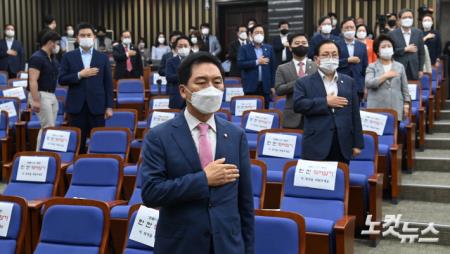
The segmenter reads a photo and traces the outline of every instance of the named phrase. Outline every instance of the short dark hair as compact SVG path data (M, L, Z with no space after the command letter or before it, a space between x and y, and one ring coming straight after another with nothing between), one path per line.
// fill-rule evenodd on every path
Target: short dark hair
M195 26L190 26L189 29L192 30L197 30L197 27Z
M45 25L50 25L54 20L55 22L55 17L53 15L49 14L50 15L46 15L43 20Z
M106 28L103 26L97 26L97 33L100 32L106 33Z
M288 38L288 42L290 46L291 45L293 41L296 37L298 37L302 36L306 38L306 40L308 40L308 36L304 33L296 33L292 35L291 34Z
M395 43L394 41L389 35L385 34L380 34L374 41L373 48L374 52L378 55L379 55L379 48L382 41L389 41L392 45L395 50Z
M15 25L11 24L12 23L8 23L4 25L4 30L6 30L8 26L12 26L15 30Z
M283 25L289 25L289 22L286 20L281 20L280 22L279 20L278 27L279 28Z
M223 78L224 76L224 70L222 67L221 63L218 58L207 52L198 51L200 52L190 54L186 59L184 59L179 67L177 72L180 84L187 85L187 84L189 80L192 75L192 67L197 64L206 63L211 63L217 66Z
M320 26L326 19L330 19L330 17L328 16L323 16L319 18L318 25Z
M247 24L250 22L258 23L256 19L254 18L250 18L249 20L248 18Z
M94 28L91 24L87 23L82 22L84 23L79 23L77 27L77 34L78 34L80 30L85 29L89 29L95 34Z
M67 24L65 25L65 29L66 31L68 27L72 27L73 29L73 25L71 24Z
M350 21L351 21L356 25L355 21L353 17L347 17L345 18L344 18L340 24L341 29L342 29L344 24Z
M182 40L186 40L188 41L190 46L192 46L192 41L191 43L190 38L185 35L181 35L181 36L177 38L173 46L175 48L179 41Z
M184 35L181 31L175 30L176 31L172 31L169 36L169 40L173 39L171 38L175 36L180 36Z
M205 27L210 28L210 27L209 23L203 23L199 26L201 27Z
M338 54L340 55L341 54L339 45L334 41L329 39L326 39L322 41L314 48L314 56L319 56L320 50L323 45L330 44L334 44L338 50Z
M333 12L328 12L328 16L327 14L328 17L333 17L337 18L337 14Z
M236 32L238 32L241 27L247 28L245 29L247 30L248 29L246 25L242 24L240 26L239 24L236 28Z
M122 30L120 35L121 35L122 37L125 32L129 32L131 35L131 31L129 30Z
M360 27L364 27L365 28L367 33L369 33L367 25L363 24L360 24L356 26L356 30L357 32Z
M407 12L411 12L413 15L414 17L414 12L413 10L408 8L403 8L405 9L401 9L398 14L398 18L401 18L403 14Z
M430 17L432 20L433 22L434 20L433 14L429 13L427 13L423 15L422 18L423 21L423 18L428 17Z
M250 29L250 33L254 33L253 32L256 28L261 27L264 31L264 26L260 24L256 24Z
M47 31L42 37L40 43L41 46L45 45L47 42L52 41L57 41L61 40L61 37L57 32L53 31Z

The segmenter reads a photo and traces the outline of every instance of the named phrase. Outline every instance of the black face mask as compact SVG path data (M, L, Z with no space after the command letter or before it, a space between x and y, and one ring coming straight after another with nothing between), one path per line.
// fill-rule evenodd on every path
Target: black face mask
M308 52L308 47L302 46L298 46L296 47L292 47L292 52L295 56L300 57L305 57Z
M395 20L388 20L388 24L391 28L392 27L396 26L397 21Z
M280 32L283 36L284 35L288 34L289 30L287 29L281 29Z

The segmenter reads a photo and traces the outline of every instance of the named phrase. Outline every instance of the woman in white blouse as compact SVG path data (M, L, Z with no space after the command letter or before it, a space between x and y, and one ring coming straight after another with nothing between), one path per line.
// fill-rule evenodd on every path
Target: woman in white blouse
M153 67L158 67L162 58L164 54L170 52L170 48L167 44L167 41L165 37L164 33L160 32L157 37L155 42L151 50L151 59Z

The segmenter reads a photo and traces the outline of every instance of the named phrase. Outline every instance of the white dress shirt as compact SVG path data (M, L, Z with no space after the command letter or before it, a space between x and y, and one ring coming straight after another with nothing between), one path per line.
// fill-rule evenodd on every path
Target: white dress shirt
M191 114L187 109L184 110L184 115L186 120L193 139L197 150L197 153L199 153L199 142L200 130L198 129L198 125L203 122L200 121ZM216 136L216 125L214 117L214 115L212 115L210 119L205 123L209 125L208 133L208 137L211 145L212 154L212 158L215 158L216 148L217 137Z
M348 52L350 57L354 56L354 50L355 44L355 40L351 41L353 42L347 42L346 40L346 44Z
M330 81L327 79L325 74L319 69L318 71L323 81L327 95L333 95L337 96L338 94L338 85L337 87L338 75L336 70L333 79Z
M14 42L14 38L8 39L10 38L6 38L6 42L8 50L11 50L13 42Z
M282 60L283 62L287 60L287 48L283 46L284 48L282 52ZM282 45L283 44L286 42L288 42L288 35L280 35Z
M401 27L402 32L405 42L405 43L407 47L410 43L411 33L411 29L407 32L402 28Z
M247 44L247 42L248 41L244 40L239 39L240 45L243 46Z
M305 74L306 77L306 69L307 57L303 57L305 58L301 61L299 61L294 58L293 59L294 64L296 69L296 74L298 75L300 70L300 66L299 63L302 62L303 62L303 71Z

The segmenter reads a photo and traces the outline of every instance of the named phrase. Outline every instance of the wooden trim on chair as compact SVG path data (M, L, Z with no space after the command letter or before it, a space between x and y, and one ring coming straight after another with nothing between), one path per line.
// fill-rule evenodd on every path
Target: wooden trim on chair
M293 220L297 225L298 227L298 245L299 247L298 254L305 254L306 252L306 231L305 220L303 216L297 213L285 211L266 210L256 209L255 210L255 215L257 216L272 217L284 218Z
M131 136L132 135L130 130L128 128L122 127L96 127L91 130L90 136L92 139L92 137L95 132L104 131L123 131L127 133L127 149L125 155L124 159L123 157L123 162L126 163L128 162L130 152ZM89 154L89 151L88 152Z
M262 174L263 179L262 180L262 189L260 195L260 209L263 209L264 206L263 206L265 198L266 189L267 177L267 166L265 162L260 160L252 159L251 160L251 164L260 167Z
M48 200L45 204L43 214L45 214L50 207L57 205L85 206L90 206L99 208L103 214L104 224L102 237L99 254L106 254L107 252L108 243L110 227L110 211L108 205L104 202L94 200L82 199L75 199L57 198ZM40 238L39 241L40 243Z
M25 236L27 231L28 221L28 208L27 201L24 199L20 197L14 196L8 196L0 195L0 202L7 202L14 203L18 204L21 208L21 223L18 236L16 242L16 249L15 254L22 254L22 251L25 244Z

